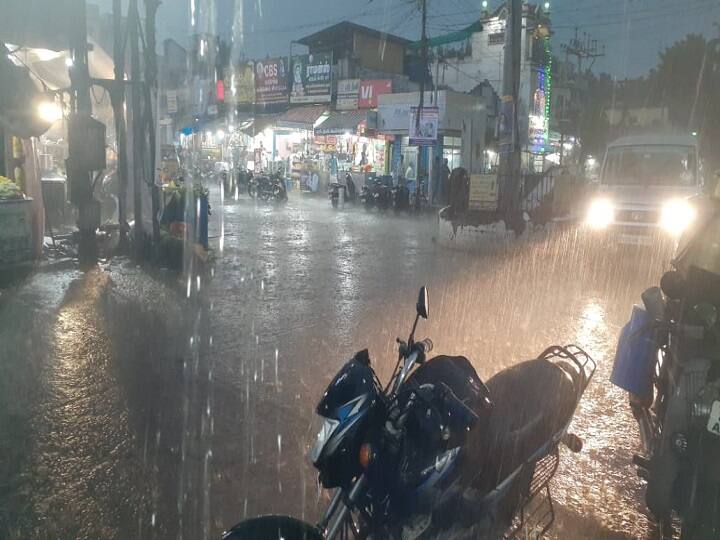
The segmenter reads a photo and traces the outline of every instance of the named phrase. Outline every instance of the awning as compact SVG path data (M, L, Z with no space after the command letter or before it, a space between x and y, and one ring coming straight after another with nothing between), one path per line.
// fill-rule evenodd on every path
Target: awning
M356 111L333 111L326 120L315 129L315 135L336 135L346 133L357 133L361 123L366 122L366 128L371 130L376 128L376 114L370 114L371 111L358 110Z
M4 54L0 59L0 126L11 134L23 138L42 135L51 125L41 120L37 112L37 107L43 99L43 94L39 91L26 68L15 66Z
M309 106L295 107L291 108L280 116L277 120L276 125L279 128L301 129L306 130L313 130L314 126L317 121L326 111L327 107L323 105L317 106Z

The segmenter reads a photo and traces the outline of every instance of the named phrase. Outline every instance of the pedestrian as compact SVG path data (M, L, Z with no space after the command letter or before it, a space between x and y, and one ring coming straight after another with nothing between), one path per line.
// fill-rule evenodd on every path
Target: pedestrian
M397 162L393 175L394 179L395 185L399 186L404 184L402 179L404 172L404 157L401 153Z
M442 168L440 171L440 199L441 205L447 205L449 197L449 180L451 173L448 162L448 158L445 158L443 164Z
M432 205L437 205L438 201L442 202L441 192L441 165L440 156L435 156L433 170L432 198Z

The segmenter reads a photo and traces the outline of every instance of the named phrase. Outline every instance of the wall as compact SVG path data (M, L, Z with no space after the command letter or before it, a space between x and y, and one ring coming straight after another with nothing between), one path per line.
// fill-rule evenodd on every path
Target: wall
M359 32L354 32L354 55L358 60L358 67L389 73L403 74L404 66L404 46L389 40L381 40L376 37L367 35Z

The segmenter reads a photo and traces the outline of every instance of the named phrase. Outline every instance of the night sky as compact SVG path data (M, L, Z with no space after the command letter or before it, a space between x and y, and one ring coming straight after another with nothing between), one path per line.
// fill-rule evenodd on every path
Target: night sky
M620 78L644 74L656 64L659 51L692 31L715 37L719 32L714 22L720 23L720 0L554 0L551 5L554 53L560 54L560 44L572 37L576 25L606 46L606 56L595 61L593 72L605 71ZM407 0L218 0L219 28L220 33L230 33L233 4L243 2L246 7L245 40L243 51L248 58L259 58L269 55L288 55L290 42L345 19L413 39L420 39L420 16L414 4ZM429 8L428 27L429 35L433 36L461 28L476 19L480 12L480 0L427 0ZM184 44L189 33L189 0L163 0L158 19L160 38L171 37ZM109 7L111 0L97 0L103 8ZM501 0L488 0L491 9L499 4ZM209 0L195 0L198 5Z

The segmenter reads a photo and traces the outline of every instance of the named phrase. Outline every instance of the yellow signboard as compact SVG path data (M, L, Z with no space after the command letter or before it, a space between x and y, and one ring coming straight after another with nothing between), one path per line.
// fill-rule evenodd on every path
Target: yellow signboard
M472 174L470 178L469 195L469 209L480 210L486 210L493 211L497 209L498 203L498 182L497 175L493 174Z

